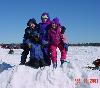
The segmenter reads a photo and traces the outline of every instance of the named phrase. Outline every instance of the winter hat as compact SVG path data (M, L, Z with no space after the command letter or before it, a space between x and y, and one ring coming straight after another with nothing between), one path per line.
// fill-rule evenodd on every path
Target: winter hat
M33 17L31 20L30 18L27 24L28 27L30 23L35 23L33 24L37 25L36 21Z
M56 25L60 25L59 20L57 17L53 19L52 22L53 23L58 24Z
M50 19L49 14L45 12L41 15L41 20L44 19Z

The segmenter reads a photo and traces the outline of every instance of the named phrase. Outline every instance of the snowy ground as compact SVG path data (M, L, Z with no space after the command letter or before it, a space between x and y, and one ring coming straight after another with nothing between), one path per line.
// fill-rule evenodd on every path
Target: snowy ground
M41 70L40 68L38 69L34 69L30 67L26 66L18 65L20 63L20 59L22 50L21 49L15 50L14 51L15 53L11 55L9 54L8 53L9 50L0 48L0 88L100 88L100 71L96 70L93 70L85 68L85 67L89 65L92 66L92 61L93 61L98 58L100 59L100 47L69 47L68 55L67 57L67 61L70 61L70 63L65 63L63 68L60 67L60 63L59 59L60 57L60 53L58 49L58 68L53 70L52 65L49 67L45 67L45 68Z

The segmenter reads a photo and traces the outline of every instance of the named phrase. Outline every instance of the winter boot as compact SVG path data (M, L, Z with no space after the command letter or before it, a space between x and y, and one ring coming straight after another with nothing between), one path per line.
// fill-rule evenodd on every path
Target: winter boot
M23 51L21 55L21 63L19 64L25 64L27 57L27 56L29 53L28 49L27 51Z
M62 66L65 61L63 60L61 60L61 64Z
M25 65L30 66L32 66L33 68L34 64L34 59L32 58L31 57L29 61L25 63Z
M60 67L63 67L63 64L67 61L61 60L61 64Z
M45 67L46 64L45 63L44 59L40 59L39 62L40 67Z
M34 67L36 69L40 68L39 67L39 60L35 59L34 62L33 68Z
M18 65L26 65L24 64L26 63L22 62Z
M57 62L54 62L53 64L53 68L56 69L57 67Z

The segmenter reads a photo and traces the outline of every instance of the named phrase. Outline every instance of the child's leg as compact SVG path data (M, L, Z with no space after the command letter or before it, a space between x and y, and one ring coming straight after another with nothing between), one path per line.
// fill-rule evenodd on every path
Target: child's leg
M51 65L51 61L49 55L49 51L48 46L45 46L43 49L44 60L47 66Z
M22 53L21 58L21 63L24 64L25 64L27 56L29 53L29 49L26 50L25 49Z
M61 60L64 60L65 62L67 53L66 51L62 44L59 44L58 47L61 53Z
M40 67L44 67L45 66L45 62L44 59L40 59L39 62Z
M34 66L33 67L37 69L38 67L39 69L39 60L38 59L34 59Z
M34 58L30 58L30 60L25 64L29 66L34 66Z
M57 47L53 45L50 46L51 56L52 62L55 63L57 62L57 50L56 52Z

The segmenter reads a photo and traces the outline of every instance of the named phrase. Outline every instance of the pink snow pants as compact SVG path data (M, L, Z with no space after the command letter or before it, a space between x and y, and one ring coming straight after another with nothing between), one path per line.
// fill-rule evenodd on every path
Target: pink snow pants
M53 63L56 62L57 62L57 50L56 52L57 47L58 47L61 53L61 59L59 60L66 60L67 51L65 49L62 45L63 44L58 44L57 46L55 45L50 45L51 57Z

